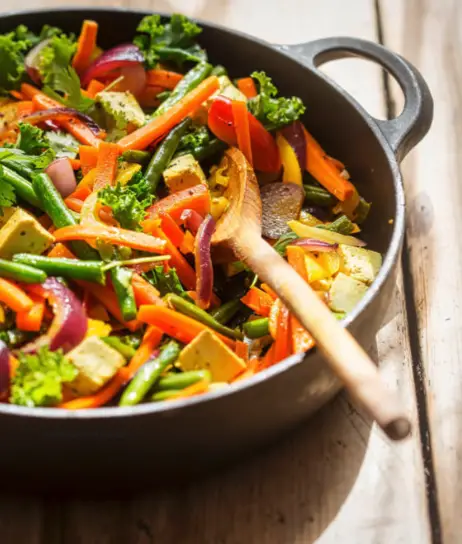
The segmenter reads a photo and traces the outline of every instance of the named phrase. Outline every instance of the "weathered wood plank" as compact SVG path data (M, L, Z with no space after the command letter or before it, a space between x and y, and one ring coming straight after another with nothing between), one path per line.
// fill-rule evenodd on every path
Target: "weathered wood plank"
M437 486L443 542L448 543L461 542L462 520L458 506L462 499L462 464L461 459L462 437L462 367L460 357L462 342L461 324L462 316L458 295L461 289L460 214L462 199L459 176L462 166L460 149L462 144L462 4L457 0L387 0L382 2L382 9L386 43L408 58L421 69L433 93L435 102L435 118L432 130L416 152L406 160L404 171L409 213L408 223L409 256L414 286L413 295L417 310L417 331L426 380L431 441ZM395 99L400 100L400 92L393 86Z
M21 502L5 499L9 505L7 518L0 508L0 533L7 544L17 542L16 534L43 535L42 544L66 543L129 543L235 544L255 542L262 544L303 544L316 541L322 544L330 544L349 537L355 544L429 542L425 503L423 474L418 433L402 445L390 444L362 414L353 409L343 394L297 433L269 452L235 469L179 491L157 492L123 501L69 501L56 508L45 506L42 521L34 511L21 511ZM291 0L281 9L267 1L221 0L161 1L99 0L90 5L120 5L169 11L182 11L190 15L227 25L277 43L295 43L329 35L350 35L375 39L375 17L372 0L355 0L354 6L341 0L325 0L321 5L313 0ZM377 346L384 377L389 385L399 391L411 412L415 415L414 393L403 303L399 281L389 322L380 333ZM384 116L384 103L379 70L373 65L356 61L342 61L328 66L325 70L351 92L374 114ZM25 4L31 7L63 5L56 0L30 0ZM31 529L29 533L18 533L18 526L27 524ZM12 9L13 0L2 3L3 10Z

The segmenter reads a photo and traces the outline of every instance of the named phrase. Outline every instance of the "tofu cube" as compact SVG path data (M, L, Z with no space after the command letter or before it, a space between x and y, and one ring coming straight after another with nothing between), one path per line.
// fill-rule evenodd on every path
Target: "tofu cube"
M339 273L334 280L331 288L329 292L329 297L328 304L331 309L336 312L343 312L347 313L351 311L367 292L368 288L364 283L352 277L348 276L343 273Z
M184 348L179 357L179 362L185 371L205 369L211 371L212 382L229 382L246 369L246 364L229 348L215 335L206 329L198 335L195 339Z
M200 184L206 184L206 179L204 173L197 160L190 153L179 157L173 160L163 174L165 182L171 193L177 192Z
M359 247L355 247L347 245L340 244L339 248L339 252L343 259L343 271L352 277L369 285L370 285L376 277L382 264L382 257L380 253Z
M42 254L45 250L49 248L54 241L54 237L45 229L41 225L32 215L21 209L17 208L10 216L4 225L0 229L0 258L11 259L16 253L23 253Z
M75 380L69 386L76 395L83 396L93 394L106 384L117 372L121 367L125 365L125 359L120 353L108 345L97 336L90 336L85 339L73 350L66 355L77 369L79 373Z

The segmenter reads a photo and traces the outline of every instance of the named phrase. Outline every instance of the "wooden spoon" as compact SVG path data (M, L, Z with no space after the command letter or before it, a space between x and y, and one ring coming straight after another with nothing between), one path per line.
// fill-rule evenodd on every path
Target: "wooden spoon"
M340 325L327 307L305 281L295 271L261 236L261 203L258 183L253 170L241 152L234 147L226 152L223 160L227 161L229 184L225 195L230 201L229 207L218 222L212 243L219 252L232 250L235 256L244 262L265 282L276 292L286 306L312 335L330 367L344 384L351 394L371 415L390 438L397 440L405 438L410 432L411 424L397 397L384 386L376 366L348 331Z

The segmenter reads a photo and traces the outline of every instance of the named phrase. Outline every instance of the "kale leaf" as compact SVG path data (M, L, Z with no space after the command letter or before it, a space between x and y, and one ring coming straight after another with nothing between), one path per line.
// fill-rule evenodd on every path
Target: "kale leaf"
M63 355L62 350L51 352L47 346L42 346L36 354L19 353L19 363L12 381L10 403L31 407L38 406L49 406L59 403L62 399L62 384L73 381L78 374L77 370L67 358Z
M49 145L56 155L56 157L64 157L75 158L79 151L79 142L70 134L60 131L48 131L45 133L45 137Z
M1 208L14 206L16 203L16 195L13 187L5 181L0 179L0 215L3 215L3 209Z
M45 150L51 148L43 130L37 127L27 123L19 122L19 130L20 130L16 144L16 148L22 150L24 153L34 155L40 154Z
M24 56L29 47L29 41L26 39L19 39L14 31L0 36L0 94L7 94L8 91L18 88L23 79L25 73L24 60Z
M154 197L151 193L150 185L141 172L137 172L128 184L122 186L119 182L115 187L107 186L100 191L98 197L101 203L111 208L115 219L119 222L122 228L134 230L141 230L140 223L144 220L146 208L151 205Z
M173 14L167 24L162 24L160 15L152 15L144 17L137 28L138 35L134 38L134 44L138 46L145 56L145 61L147 68L154 68L159 61L169 61L181 67L184 62L199 62L207 60L206 52L195 42L195 38L202 32L201 28L185 16L180 14Z
M210 143L211 135L207 127L202 125L198 125L192 127L181 139L178 146L177 151L178 153L183 154L190 153L194 155L196 150L205 146Z
M305 107L301 99L297 97L278 97L278 91L273 83L271 78L262 71L260 72L254 72L250 75L259 82L259 94L248 101L248 107L251 112L257 119L263 123L268 130L273 130L289 124L297 120L305 111Z

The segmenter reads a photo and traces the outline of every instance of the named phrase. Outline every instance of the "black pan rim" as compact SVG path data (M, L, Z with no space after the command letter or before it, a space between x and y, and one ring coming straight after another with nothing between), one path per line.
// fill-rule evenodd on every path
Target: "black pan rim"
M398 161L387 140L375 121L357 101L335 82L320 72L305 65L293 55L288 51L251 35L213 23L199 19L193 18L198 23L261 45L270 50L276 55L280 54L328 82L343 98L353 106L371 130L383 150L393 176L393 190L395 194L396 204L391 241L385 254L380 272L362 300L342 322L343 326L347 327L363 313L371 302L380 294L381 288L392 271L394 265L399 256L404 235L405 223L405 195ZM238 381L226 388L198 396L179 400L174 403L148 403L131 407L108 407L71 411L50 407L26 407L8 404L0 404L0 415L15 416L57 420L67 419L74 420L92 420L134 417L158 413L168 414L178 410L182 410L196 404L210 402L216 399L239 392L288 371L294 366L303 363L311 357L309 353L306 357L302 355L294 355L263 371L245 380ZM52 16L64 11L74 13L84 19L100 13L129 13L142 16L156 13L164 17L172 15L163 12L117 7L90 7L70 6L64 10L57 8L9 11L1 15L0 20L20 16L24 18L23 24L27 24L27 20L38 14L48 14Z

